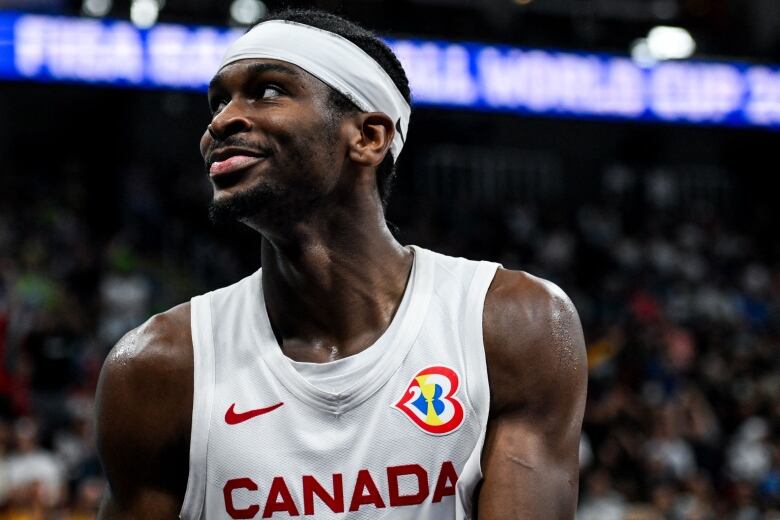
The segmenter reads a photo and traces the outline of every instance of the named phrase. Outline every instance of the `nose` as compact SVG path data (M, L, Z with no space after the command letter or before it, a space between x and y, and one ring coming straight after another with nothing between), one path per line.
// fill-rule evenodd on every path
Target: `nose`
M224 109L214 116L208 128L208 130L214 140L223 140L229 136L248 131L252 129L252 123L235 101L231 101Z

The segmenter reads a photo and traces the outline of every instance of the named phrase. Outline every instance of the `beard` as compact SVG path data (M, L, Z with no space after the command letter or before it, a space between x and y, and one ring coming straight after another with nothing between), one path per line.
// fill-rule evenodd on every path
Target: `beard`
M283 229L303 220L310 216L318 204L321 196L309 186L285 187L261 183L233 195L212 201L209 206L209 217L214 226L219 227L224 226L237 222L247 223L256 222L262 226L277 229Z

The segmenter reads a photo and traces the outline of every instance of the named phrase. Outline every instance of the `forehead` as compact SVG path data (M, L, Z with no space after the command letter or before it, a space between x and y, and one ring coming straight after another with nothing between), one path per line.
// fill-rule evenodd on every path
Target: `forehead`
M242 83L260 77L273 76L305 88L327 87L324 83L300 67L291 63L279 60L260 58L252 58L235 61L221 68L210 82L209 88L225 87L232 82Z

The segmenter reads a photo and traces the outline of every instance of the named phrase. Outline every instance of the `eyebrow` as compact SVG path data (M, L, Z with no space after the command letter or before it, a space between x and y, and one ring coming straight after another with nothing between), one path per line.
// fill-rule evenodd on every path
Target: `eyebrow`
M257 63L246 66L246 69L249 74L253 76L271 72L275 72L288 75L296 78L301 77L299 73L290 67L277 63ZM222 84L223 73L219 73L210 81L208 89L212 89L220 87Z

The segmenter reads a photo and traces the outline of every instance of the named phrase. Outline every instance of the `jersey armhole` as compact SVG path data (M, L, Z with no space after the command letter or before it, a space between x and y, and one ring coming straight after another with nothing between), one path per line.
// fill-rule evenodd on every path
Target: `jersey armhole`
M462 320L462 336L464 340L465 380L467 395L477 415L480 429L477 444L465 464L458 482L458 494L463 504L466 518L471 518L471 500L477 484L482 478L481 459L490 407L490 394L483 334L483 315L485 299L499 264L484 261L478 263L468 289Z
M485 299L499 264L487 262L479 262L476 268L468 290L462 323L463 327L463 337L465 341L466 383L469 398L480 418L482 426L486 425L490 402L487 368L484 343L483 324L483 316Z
M193 402L189 457L189 469L186 490L179 518L183 520L200 520L205 502L207 479L207 451L214 390L215 370L213 330L210 294L194 297L191 301L191 319L194 373Z

